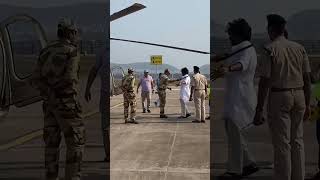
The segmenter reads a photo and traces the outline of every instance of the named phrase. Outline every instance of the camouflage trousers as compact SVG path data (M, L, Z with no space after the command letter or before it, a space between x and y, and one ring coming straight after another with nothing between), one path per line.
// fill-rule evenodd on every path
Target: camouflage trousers
M129 115L129 109L131 106L131 111L130 115L131 119L135 118L136 116L136 108L137 104L136 100L136 96L134 92L127 92L123 94L124 98L124 118L127 119L128 119Z
M85 129L83 121L80 115L81 111L81 107L76 103L74 99L60 99L55 102L46 101L43 103L44 119L44 130L43 136L45 144L45 159L46 179L49 180L58 178L59 164L59 156L60 152L59 148L61 140L61 132L64 135L67 149L66 155L66 159L65 180L81 180L81 173L82 159L84 151L85 140Z
M163 115L164 114L164 110L166 103L166 91L164 90L159 90L158 93L159 98L160 102L160 114Z

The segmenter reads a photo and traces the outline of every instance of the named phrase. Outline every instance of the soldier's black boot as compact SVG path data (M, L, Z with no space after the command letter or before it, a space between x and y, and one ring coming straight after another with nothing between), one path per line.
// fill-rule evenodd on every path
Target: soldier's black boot
M144 113L146 113L146 109L144 107L143 112Z
M168 116L164 114L162 114L161 113L160 118L168 118Z
M150 113L151 113L150 109L148 109L147 112Z
M140 124L134 119L136 118L132 118L130 122L134 124Z

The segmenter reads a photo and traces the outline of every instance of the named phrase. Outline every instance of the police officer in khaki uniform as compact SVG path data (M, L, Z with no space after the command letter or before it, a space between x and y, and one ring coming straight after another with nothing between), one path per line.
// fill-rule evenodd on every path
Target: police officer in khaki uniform
M265 46L266 53L265 58L261 58L260 85L259 83L258 102L254 123L257 125L263 123L263 106L269 91L269 97L268 120L271 131L274 150L274 176L275 180L304 180L305 174L305 160L303 134L303 121L310 117L310 68L308 57L304 47L297 43L288 40L284 37L286 20L278 15L273 14L267 16L268 24L268 33L272 42Z
M193 100L193 96L194 94L194 101L196 112L196 120L192 121L193 122L198 123L203 122L201 123L205 123L205 99L207 99L208 93L207 94L207 89L208 85L207 84L207 80L205 76L201 74L200 73L200 69L198 66L194 66L194 74L192 78L191 79L191 88L190 101L192 101Z
M168 69L165 69L164 74L163 73L160 77L160 80L158 90L158 94L160 102L160 118L168 118L166 114L165 116L165 112L166 98L166 89L168 89L169 82L170 83L180 81L180 79L175 80L171 80L169 77L171 73L170 72Z
M135 83L135 77L133 73L135 71L131 68L128 69L128 74L123 77L122 82L122 86L124 101L124 113L125 123L132 123L137 124L139 123L135 120L136 112L136 106L137 104L136 99L136 95L134 91ZM130 120L129 122L129 107L131 107Z
M59 148L61 140L61 132L64 134L66 145L67 146L66 159L65 180L81 180L81 175L82 157L83 157L85 141L85 129L83 121L80 115L81 111L81 108L77 99L79 93L79 89L78 85L79 81L79 64L80 58L77 46L77 29L74 23L69 19L62 19L58 25L58 36L59 40L50 43L41 51L37 65L31 79L31 84L39 90L44 100L43 104L44 118L44 124L43 135L45 143L45 158L46 180L55 180L58 178L59 162Z

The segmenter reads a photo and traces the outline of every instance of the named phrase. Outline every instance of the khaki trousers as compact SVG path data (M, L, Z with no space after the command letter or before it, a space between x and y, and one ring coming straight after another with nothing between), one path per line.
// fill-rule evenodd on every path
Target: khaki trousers
M195 90L194 93L194 101L196 112L196 120L205 120L205 99L206 95L205 90Z
M274 152L274 180L304 180L305 174L305 156L304 152L303 129L303 118L305 110L305 101L304 92L301 90L291 90L293 91L274 92L270 92L269 100L268 119L272 137Z
M151 92L146 92L142 91L141 93L142 105L143 110L149 110L150 108L151 96ZM147 99L147 109L145 106L145 102Z

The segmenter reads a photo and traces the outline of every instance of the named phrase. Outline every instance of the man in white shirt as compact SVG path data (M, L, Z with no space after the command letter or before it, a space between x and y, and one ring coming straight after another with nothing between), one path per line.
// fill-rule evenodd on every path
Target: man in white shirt
M192 115L191 114L187 106L187 102L189 101L190 95L190 78L188 74L189 72L187 68L183 68L182 70L181 68L182 77L180 81L180 96L181 112L181 116L178 118L187 118Z
M139 83L137 87L137 93L138 95L140 85L142 87L141 94L142 103L143 113L146 113L146 109L148 113L151 113L150 108L151 97L151 93L154 93L154 82L152 76L149 75L149 71L147 70L144 71L144 76L141 78ZM145 100L147 100L147 109L145 106Z
M254 78L257 61L256 51L250 42L251 36L251 28L247 22L243 19L238 19L228 24L227 30L232 46L231 54L226 58L223 70L226 81L226 85L224 113L224 117L226 129L226 133L228 138L228 160L227 171L222 177L230 177L236 179L255 173L259 170L253 158L249 152L245 136L245 130L251 126L254 118L257 101L256 93L254 85ZM216 56L212 61L216 61L220 58Z

